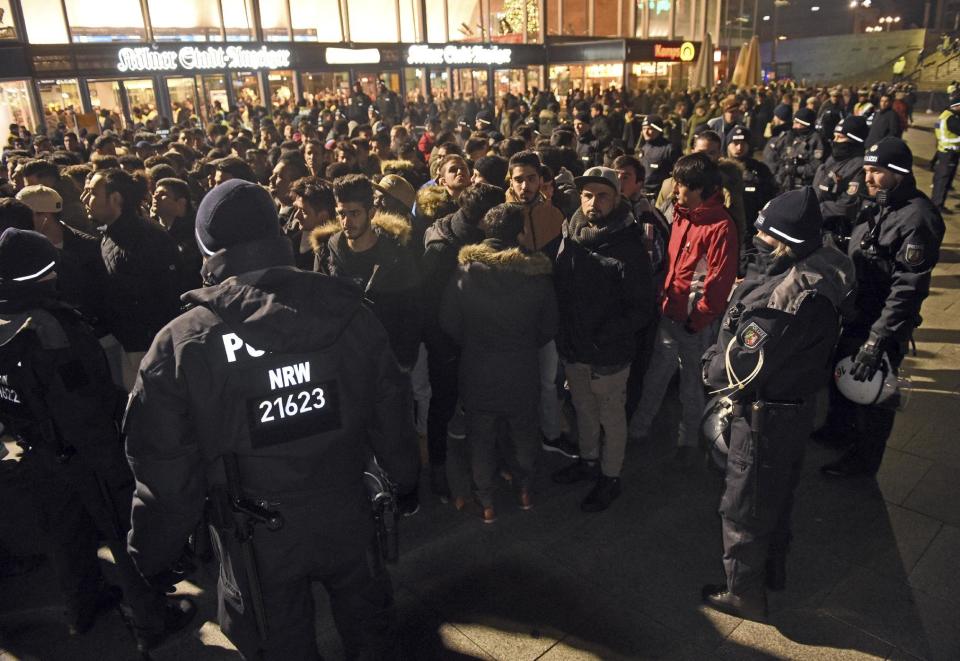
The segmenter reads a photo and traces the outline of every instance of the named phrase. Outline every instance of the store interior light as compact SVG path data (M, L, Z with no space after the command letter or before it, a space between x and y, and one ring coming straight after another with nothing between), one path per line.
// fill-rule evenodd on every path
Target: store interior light
M762 18L763 21L769 21L771 17L769 16L771 15L764 15Z
M858 5L858 1L856 0L851 0L850 4L849 5L850 8L856 8Z
M785 40L788 38L784 35L779 35L778 38L778 40Z
M715 49L713 55L713 59L714 63L718 63L721 62L722 57L722 53L719 49Z
M816 12L820 10L820 7L815 5L811 7L811 11L814 12Z

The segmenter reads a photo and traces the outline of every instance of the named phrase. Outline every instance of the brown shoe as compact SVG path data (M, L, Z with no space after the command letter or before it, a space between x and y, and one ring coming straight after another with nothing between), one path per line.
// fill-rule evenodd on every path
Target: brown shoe
M520 509L526 511L531 510L533 506L531 495L528 489L524 487L519 490L518 498L519 500Z
M467 503L466 502L465 498L461 496L456 496L453 502L454 507L457 511L461 511L465 509Z
M497 518L493 507L483 507L481 515L484 524L491 524L496 522Z

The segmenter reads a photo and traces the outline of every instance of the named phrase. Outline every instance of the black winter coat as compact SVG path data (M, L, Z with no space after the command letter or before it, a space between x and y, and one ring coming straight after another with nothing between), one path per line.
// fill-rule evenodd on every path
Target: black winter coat
M649 257L644 245L642 230L633 218L627 202L623 199L606 221L611 224L624 221L626 226L589 245L577 241L571 234L571 225L583 221L581 210L564 223L563 237L555 265L555 279L560 315L558 349L561 356L568 361L608 367L625 366L633 360L637 346L636 335L654 319L654 286Z
M274 533L259 527L253 538L261 580L268 586L304 579L304 573L323 559L332 567L363 554L372 536L371 510L361 481L369 454L373 453L404 494L417 485L419 458L409 402L409 380L400 372L381 323L363 303L360 289L348 281L294 268L287 239L280 237L218 252L206 261L204 271L219 284L190 292L184 298L195 306L164 327L151 345L130 398L124 425L127 453L136 478L129 551L142 574L149 576L168 568L199 521L207 494L225 484L222 456L228 452L237 455L242 486L249 498L266 500L285 517L285 526ZM232 583L239 558L231 556L220 571Z
M446 288L440 316L441 326L461 347L459 394L466 410L490 412L510 412L536 405L539 400L539 348L554 338L557 332L557 301L551 277L552 263L543 253L524 253L518 247L506 248L494 241L488 240L479 244L466 246L460 250L458 271Z
M662 135L649 142L644 142L637 145L636 152L644 168L645 176L643 188L645 193L655 195L659 193L664 180L671 176L673 166L680 155L672 143Z
M899 116L891 107L884 110L879 110L873 114L869 132L864 146L868 148L880 141L882 138L890 136L897 137L901 137L902 133L902 129Z
M410 225L404 218L384 212L378 212L372 222L379 239L371 250L376 251L376 265L368 281L356 282L360 275L355 267L355 255L347 245L347 239L337 222L313 230L310 239L316 254L314 270L327 275L350 279L360 286L373 311L384 326L399 364L406 369L411 369L417 359L420 340L420 281L413 255L408 246L411 229Z
M181 288L180 255L176 241L162 228L137 216L122 216L104 230L101 246L101 253L107 274L104 291L104 324L128 352L146 351L157 332L179 313Z

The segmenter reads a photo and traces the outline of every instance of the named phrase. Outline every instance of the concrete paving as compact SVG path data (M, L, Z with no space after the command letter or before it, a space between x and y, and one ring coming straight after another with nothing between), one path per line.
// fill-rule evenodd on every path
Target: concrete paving
M960 214L947 217L948 230L931 295L923 309L924 324L916 333L917 355L906 360L904 370L913 382L912 398L898 420L878 478L831 482L816 470L836 453L811 441L795 510L795 540L789 561L787 590L771 596L771 622L763 625L715 613L699 605L699 587L721 577L718 501L722 482L703 468L683 475L667 470L678 413L677 401L667 401L648 445L629 447L621 497L605 514L584 515L577 506L588 487L556 487L546 476L564 463L555 454L542 457L532 512L519 512L505 484L498 495L498 523L485 527L475 515L432 501L424 490L422 511L402 524L402 559L393 569L403 650L410 659L483 659L564 661L578 659L959 659L960 647L960 446L955 441L960 422L960 243ZM35 574L0 583L0 659L135 659L131 637L116 614L106 614L89 634L75 641L66 637L49 565ZM152 654L157 660L239 659L215 624L215 569L209 568L178 587L197 597L202 609L196 625ZM0 489L4 509L0 538L20 553L37 548L36 520L14 471L6 471ZM921 187L927 191L932 175L924 168L934 149L931 115L916 116L922 128L908 131ZM326 659L342 658L342 650L330 623L325 596L317 591L319 644Z

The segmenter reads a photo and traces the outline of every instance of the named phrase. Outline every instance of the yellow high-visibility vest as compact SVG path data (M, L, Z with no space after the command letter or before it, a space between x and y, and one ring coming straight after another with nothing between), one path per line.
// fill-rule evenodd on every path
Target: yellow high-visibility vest
M953 113L950 109L946 109L941 114L938 119L936 131L937 141L937 151L944 152L955 151L960 150L960 136L950 131L948 127L948 119L952 117Z

